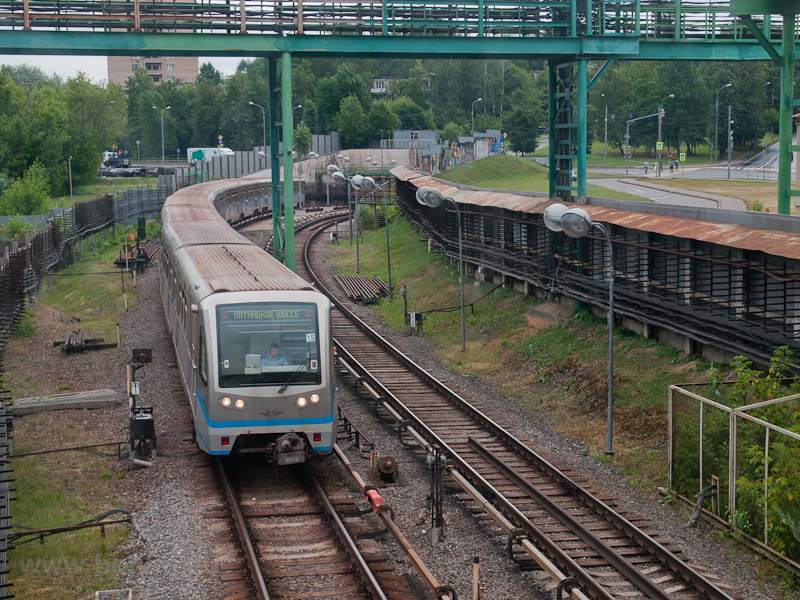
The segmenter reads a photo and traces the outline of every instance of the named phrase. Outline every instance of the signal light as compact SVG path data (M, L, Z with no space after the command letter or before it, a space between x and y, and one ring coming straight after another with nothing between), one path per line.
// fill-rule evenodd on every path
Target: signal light
M321 433L314 433L313 436L313 441L316 442L320 442L321 440Z
M229 439L230 438L226 436L221 438L221 445L226 446L230 444Z

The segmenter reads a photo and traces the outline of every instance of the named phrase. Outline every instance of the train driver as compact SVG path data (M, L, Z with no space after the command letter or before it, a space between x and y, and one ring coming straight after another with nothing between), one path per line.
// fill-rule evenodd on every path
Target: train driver
M278 343L272 343L269 350L269 355L262 358L262 367L275 366L288 366L289 364L288 360L283 355L279 355L280 347Z

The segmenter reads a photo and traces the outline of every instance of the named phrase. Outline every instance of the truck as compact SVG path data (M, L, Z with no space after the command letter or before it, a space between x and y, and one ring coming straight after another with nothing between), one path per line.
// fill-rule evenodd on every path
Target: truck
M214 157L233 156L234 152L228 148L224 147L213 147L209 148L189 148L187 152L189 163L205 162L210 162Z

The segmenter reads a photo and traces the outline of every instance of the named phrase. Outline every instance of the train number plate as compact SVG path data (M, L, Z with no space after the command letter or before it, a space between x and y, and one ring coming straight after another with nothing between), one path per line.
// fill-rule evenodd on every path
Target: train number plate
M285 453L278 454L278 465L280 466L284 465L297 464L303 463L305 460L305 454L304 450L299 452L295 452Z

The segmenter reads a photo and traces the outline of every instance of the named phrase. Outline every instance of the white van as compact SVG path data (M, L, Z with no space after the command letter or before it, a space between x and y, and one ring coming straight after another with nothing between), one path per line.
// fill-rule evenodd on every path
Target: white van
M189 148L187 152L188 156L188 160L190 163L211 161L214 157L233 156L234 152L228 148L222 147L213 147L211 148Z

